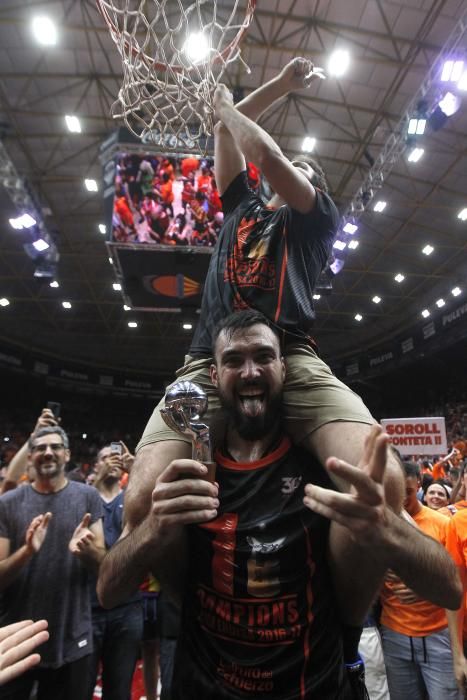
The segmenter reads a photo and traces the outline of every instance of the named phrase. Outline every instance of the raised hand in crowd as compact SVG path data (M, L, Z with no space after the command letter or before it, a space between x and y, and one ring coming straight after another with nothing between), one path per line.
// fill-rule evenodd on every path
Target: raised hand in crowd
M9 465L4 479L0 485L0 495L15 488L23 475L26 473L28 462L28 442L27 440L14 456ZM34 428L32 434L42 427L58 425L58 422L51 410L47 408L43 408L37 420Z
M49 512L36 516L31 522L26 532L25 541L26 548L31 554L39 551L46 537L49 523L52 517L52 513Z
M122 466L123 470L130 474L132 467L135 460L135 455L131 454L128 448L124 442L120 441L123 449L122 458Z
M21 675L39 663L42 657L37 653L31 653L35 648L48 640L49 634L47 630L48 623L45 619L34 622L30 620L25 620L0 628L0 686Z

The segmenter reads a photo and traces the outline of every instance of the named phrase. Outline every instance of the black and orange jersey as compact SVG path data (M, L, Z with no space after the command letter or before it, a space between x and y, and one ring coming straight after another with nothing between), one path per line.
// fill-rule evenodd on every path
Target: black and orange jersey
M248 186L247 175L245 170L235 178L222 197L224 221L210 264L205 284L200 317L190 350L192 357L210 355L212 332L218 322L233 311L251 308L261 312L280 329L291 335L303 338L309 336L315 314L312 296L317 280L328 259L339 221L337 209L328 195L316 189L316 204L310 213L302 214L286 205L276 209L269 208Z
M220 454L216 455L220 505L217 518L205 524L188 528L189 567L181 633L178 644L174 677L175 691L173 697L179 700L229 700L240 698L274 700L343 699L346 693L340 626L336 618L336 608L326 557L329 521L306 508L303 503L304 487L309 481L332 489L332 484L322 467L303 450L291 446L289 438L283 438L273 452L257 462L242 464Z

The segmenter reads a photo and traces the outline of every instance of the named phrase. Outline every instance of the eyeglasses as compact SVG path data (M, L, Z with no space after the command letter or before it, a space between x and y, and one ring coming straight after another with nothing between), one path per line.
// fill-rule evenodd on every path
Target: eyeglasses
M57 452L65 448L64 444L62 443L54 443L52 444L44 444L34 445L31 449L32 452L39 453L45 453L49 447L53 452Z

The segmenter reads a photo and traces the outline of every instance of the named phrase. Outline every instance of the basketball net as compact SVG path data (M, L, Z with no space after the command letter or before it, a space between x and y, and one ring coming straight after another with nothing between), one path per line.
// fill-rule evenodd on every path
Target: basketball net
M228 64L240 57L239 42L252 21L256 0L238 0L228 3L231 9L225 9L215 0L199 0L190 3L179 0L96 0L121 56L123 65L123 82L112 110L113 117L123 119L129 130L146 142L151 142L169 151L188 149L205 152L208 136L213 134L213 93ZM199 45L204 44L207 52L202 58L194 59L189 48L194 36Z

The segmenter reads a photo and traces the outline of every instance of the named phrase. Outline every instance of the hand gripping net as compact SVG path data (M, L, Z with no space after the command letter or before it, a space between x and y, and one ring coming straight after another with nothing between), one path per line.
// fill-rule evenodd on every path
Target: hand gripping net
M122 118L132 133L146 141L150 141L169 150L179 150L185 146L190 149L197 148L203 152L207 139L213 129L213 110L212 99L215 88L228 64L240 56L239 43L253 17L256 0L237 0L222 3L218 0L199 0L191 3L178 0L97 0L99 8L109 27L111 35L118 48L123 64L123 82L112 111L114 118ZM205 58L193 61L186 49L187 42L194 33L210 47Z

